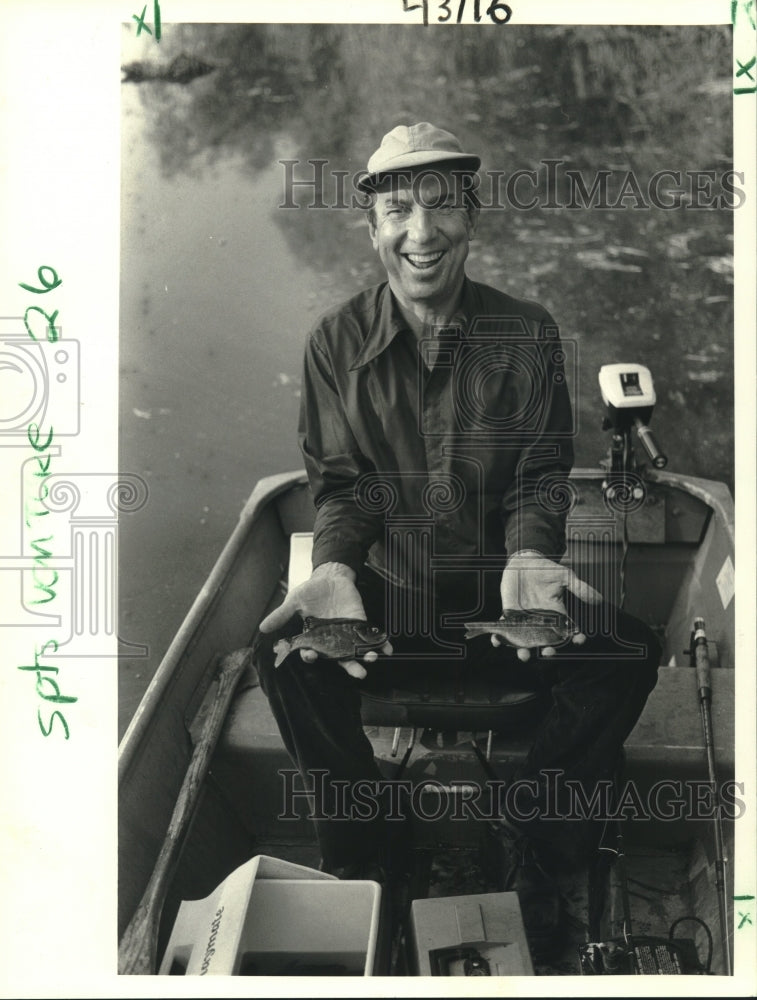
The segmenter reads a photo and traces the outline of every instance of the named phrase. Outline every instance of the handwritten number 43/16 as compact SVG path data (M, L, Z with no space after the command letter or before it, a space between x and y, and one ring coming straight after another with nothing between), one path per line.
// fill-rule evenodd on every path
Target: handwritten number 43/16
M442 23L449 21L452 17L452 3L457 2L456 24L462 23L466 4L466 0L439 0L437 6L442 13L437 16L437 22ZM497 0L492 0L484 13L496 24L505 24L512 18L512 10L510 6ZM422 0L422 3L410 4L407 0L403 0L403 12L410 12L414 10L422 9L424 26L429 24L429 0ZM472 0L473 14L473 21L477 23L481 21L481 0Z

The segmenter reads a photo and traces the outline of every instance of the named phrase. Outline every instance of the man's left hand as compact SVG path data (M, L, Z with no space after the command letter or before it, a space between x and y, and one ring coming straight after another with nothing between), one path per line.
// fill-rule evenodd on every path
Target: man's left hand
M503 609L553 610L566 615L563 593L566 588L586 603L595 604L602 601L602 595L582 580L568 567L555 562L536 550L520 550L511 557L503 573L500 587ZM524 662L530 658L531 652L526 648L518 648L517 655ZM585 642L585 634L577 633L571 641L579 645ZM553 646L542 648L542 656L553 656L556 651ZM502 642L496 635L491 636L492 645L499 646Z

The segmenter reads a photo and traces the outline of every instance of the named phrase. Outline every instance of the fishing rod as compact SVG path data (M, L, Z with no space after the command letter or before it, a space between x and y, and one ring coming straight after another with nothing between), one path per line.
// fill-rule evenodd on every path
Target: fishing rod
M669 941L634 934L631 922L630 904L621 827L618 822L615 853L620 886L623 918L623 937L607 941L591 942L579 948L582 974L614 974L632 972L639 974L699 972L709 972L712 955L712 936L705 922L696 917L681 917L671 926ZM729 944L727 889L726 885L722 810L718 797L712 718L712 697L711 668L704 619L697 617L694 622L689 651L695 669L708 769L708 777L714 810L715 876L724 964L727 976L733 974ZM672 938L675 927L684 920L696 921L705 928L710 945L706 968L699 969L693 941ZM617 774L614 792L617 797Z
M731 964L728 925L728 911L726 890L724 844L721 806L718 800L711 707L712 698L710 662L704 620L697 617L694 622L694 628L690 650L696 670L697 683L708 768L708 775L715 807L714 826L716 855L715 862L715 874L723 952L727 975L731 974Z

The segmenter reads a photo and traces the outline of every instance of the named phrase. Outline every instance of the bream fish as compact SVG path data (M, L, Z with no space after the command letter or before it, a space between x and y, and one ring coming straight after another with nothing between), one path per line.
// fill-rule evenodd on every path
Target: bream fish
M308 617L304 622L304 632L291 638L282 638L274 646L276 668L293 650L312 649L322 658L340 660L360 657L369 650L380 649L388 639L387 632L360 619L324 619Z
M519 648L530 648L561 645L570 639L579 631L567 615L549 610L503 610L501 618L496 621L465 623L467 639L482 635L491 634L499 636L512 646Z

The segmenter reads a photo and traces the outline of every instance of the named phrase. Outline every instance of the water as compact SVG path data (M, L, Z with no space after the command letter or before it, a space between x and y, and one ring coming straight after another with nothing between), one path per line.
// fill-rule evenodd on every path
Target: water
M295 438L302 341L320 304L318 275L293 253L273 219L281 185L278 170L270 169L252 177L231 159L200 178L161 178L155 150L145 141L138 102L125 92L125 158L139 166L124 175L122 267L120 367L121 469L142 475L149 489L147 507L131 516L123 516L120 526L120 635L128 641L149 646L147 658L121 659L119 721L122 733L150 678L219 552L256 480L265 475L301 466Z
M303 338L320 312L383 277L359 212L282 210L284 173L279 158L327 157L340 169L359 170L383 133L399 122L431 120L459 132L483 154L485 167L540 168L542 158L554 155L593 174L603 166L648 177L655 169L724 169L730 144L730 101L717 76L729 77L728 50L713 29L682 29L668 42L658 29L521 29L475 37L467 31L414 33L383 26L259 26L243 30L223 25L180 28L163 35L161 59L188 50L217 65L216 72L183 87L164 83L123 85L122 270L120 360L120 469L143 476L149 490L147 506L120 519L120 635L147 648L147 655L120 660L119 730L121 734L258 478L302 466L295 438ZM578 419L577 464L594 466L608 447L596 378L600 364L630 360L650 365L659 395L652 426L670 457L669 469L733 483L731 213L640 210L485 211L469 260L469 276L547 305L570 343L569 364ZM609 94L566 98L576 63L565 55L566 32L595 32L580 90L614 69L637 94L632 107ZM616 60L618 46L632 47L633 59ZM694 86L708 71L712 83L706 92ZM683 54L662 61L668 43Z

